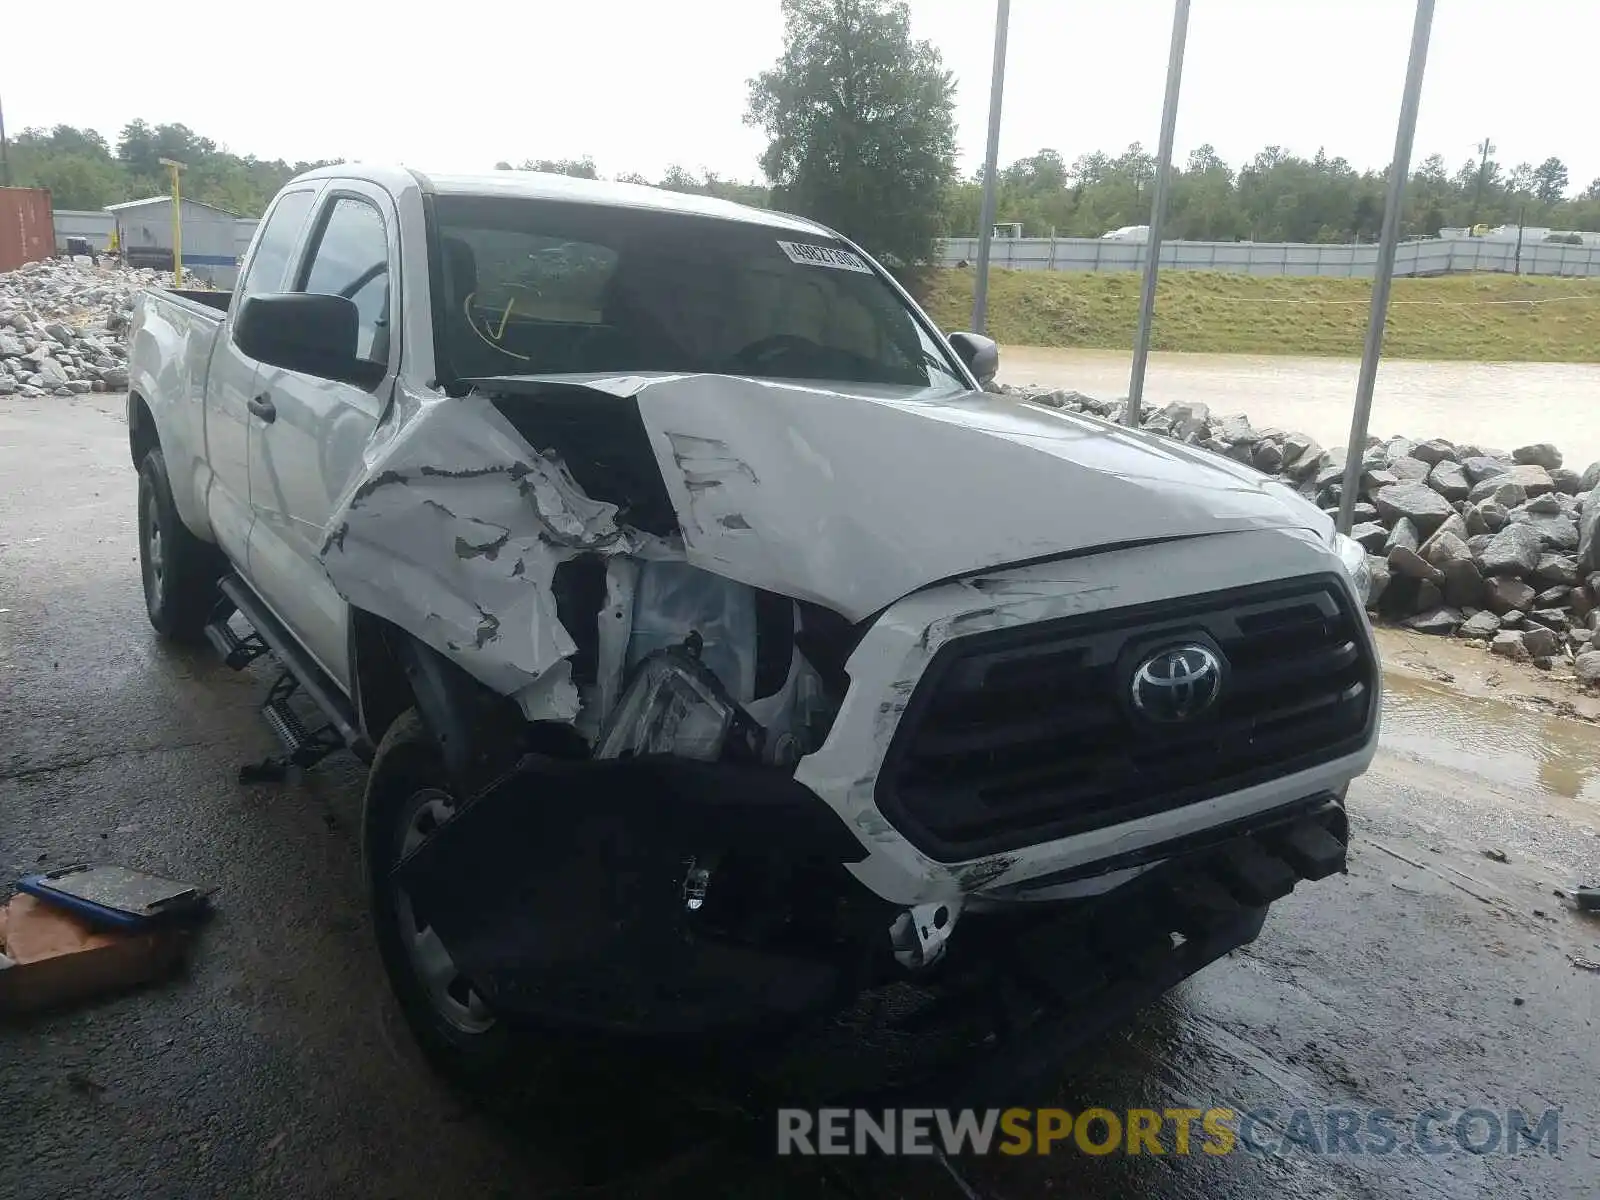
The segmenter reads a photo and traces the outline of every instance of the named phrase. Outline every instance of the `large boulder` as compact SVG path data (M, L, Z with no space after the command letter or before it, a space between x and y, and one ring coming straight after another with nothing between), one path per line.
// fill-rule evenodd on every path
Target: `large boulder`
M1570 468L1563 467L1550 470L1550 475L1557 491L1567 496L1574 496L1583 490L1582 485L1582 478L1578 472Z
M1417 551L1404 546L1396 546L1388 551L1387 561L1391 571L1396 575L1442 584L1444 577L1443 572L1423 559Z
M1407 619L1404 624L1409 628L1422 633L1447 636L1455 632L1462 622L1462 616L1460 612L1447 606L1440 606Z
M1386 559L1369 554L1367 560L1371 581L1365 607L1375 611L1388 588L1391 576Z
M1445 562L1441 568L1444 578L1441 589L1445 604L1457 608L1475 608L1482 604L1485 587L1483 579L1469 556Z
M1560 552L1578 550L1580 537L1578 525L1573 518L1562 514L1551 514L1535 512L1525 507L1514 511L1510 515L1511 527L1523 526L1536 531L1544 548Z
M1556 654L1560 648L1560 639L1556 633L1546 628L1535 626L1521 631L1524 649L1532 658L1541 658Z
M1600 683L1600 651L1587 651L1576 656L1573 665L1574 674L1582 683L1592 686Z
M1386 553L1400 546L1412 550L1418 549L1421 539L1417 526L1407 518L1402 517L1394 522L1384 548Z
M1378 490L1373 499L1384 521L1394 522L1403 517L1412 521L1419 533L1425 536L1430 534L1456 512L1448 500L1430 487L1420 483L1404 483Z
M1499 632L1501 625L1500 617L1486 610L1478 612L1463 622L1458 631L1459 635L1465 638L1491 639Z
M1252 463L1257 469L1270 474L1276 474L1281 470L1284 460L1283 448L1278 442L1263 438L1255 445L1251 458Z
M1446 440L1436 438L1417 444L1409 456L1431 466L1443 460L1455 460L1459 456L1456 447Z
M1536 593L1532 587L1516 579L1507 577L1497 577L1488 579L1484 592L1484 607L1502 617L1515 610L1521 612L1533 603Z
M1427 481L1431 487L1452 502L1468 499L1471 487L1461 465L1451 460L1445 459L1437 463L1431 471Z
M1516 661L1526 661L1530 656L1522 631L1504 630L1495 635L1490 645L1491 653Z
M1573 586L1577 584L1579 577L1576 558L1570 554L1560 554L1545 551L1541 556L1533 571L1533 579L1549 585L1562 585Z
M1462 464L1463 471L1471 484L1475 485L1488 478L1508 474L1514 465L1510 460L1480 456L1474 456L1465 459Z
M1530 498L1556 489L1547 469L1538 464L1514 466L1507 479L1521 485Z
M1561 467L1563 462L1562 453L1551 443L1539 443L1519 447L1512 452L1512 457L1515 463L1536 465L1551 470Z
M1580 492L1585 493L1589 492L1600 486L1600 461L1590 464L1583 472L1580 482Z
M1526 524L1508 524L1502 531L1494 535L1476 557L1479 568L1485 575L1522 577L1531 574L1537 566L1544 550L1543 541L1539 531Z
M1568 605L1573 590L1570 585L1555 584L1539 592L1535 599L1534 603L1537 609L1550 609Z
M1207 405L1201 402L1174 402L1159 411L1156 417L1171 429L1173 437L1183 440L1204 430L1210 419L1210 411Z
M1475 503L1493 500L1509 509L1519 506L1526 502L1528 495L1521 485L1511 480L1508 474L1488 478L1477 483L1470 489L1468 499Z
M1584 572L1600 571L1600 528L1600 485L1582 496L1582 507L1578 522L1580 538L1577 558L1579 569Z
M1426 481L1431 471L1431 465L1411 457L1392 458L1388 470L1401 483L1418 483Z
M1252 427L1247 417L1241 414L1229 414L1218 418L1215 436L1231 444L1253 446L1259 441L1259 435Z
M1371 467L1363 469L1360 479L1360 494L1369 497L1382 488L1400 482L1396 475L1386 467L1382 468Z
M1421 547L1419 554L1426 562L1442 570L1450 562L1460 560L1471 560L1471 552L1463 538L1452 531L1441 528ZM1459 516L1450 519L1459 522Z
M1377 522L1368 521L1356 525L1352 528L1350 536L1370 553L1375 553L1385 547L1390 532Z

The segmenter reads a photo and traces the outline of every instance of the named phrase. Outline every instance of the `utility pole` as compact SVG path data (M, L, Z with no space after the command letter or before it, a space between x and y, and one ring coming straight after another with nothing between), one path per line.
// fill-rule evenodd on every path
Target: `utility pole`
M1520 277L1520 260L1524 233L1526 206L1525 202L1519 209L1518 232L1515 254L1514 274Z
M5 132L3 112L3 105L0 105L0 186L11 187L11 177L8 144Z
M1435 0L1418 0L1382 225L1369 318L1346 457L1337 529L1347 535L1351 530L1362 469L1376 377L1386 322L1405 186L1408 177L1430 35Z
M1143 389L1152 324L1172 153L1190 6L1190 0L1176 0L1171 38L1167 79L1153 189L1152 210L1146 247L1138 321L1127 402L1124 408L1124 424L1137 428L1141 422Z
M1469 233L1472 226L1476 226L1478 211L1487 175L1487 164L1489 156L1497 149L1489 138L1485 138L1477 147L1480 153L1480 165L1469 222Z
M173 268L174 289L182 289L181 243L182 233L180 181L180 172L187 168L185 163L161 156L157 161L170 170L173 209L172 216Z
M985 334L991 245L997 198L997 163L1008 30L1010 0L998 0L993 65L991 99L980 216L978 256L971 324L972 332Z

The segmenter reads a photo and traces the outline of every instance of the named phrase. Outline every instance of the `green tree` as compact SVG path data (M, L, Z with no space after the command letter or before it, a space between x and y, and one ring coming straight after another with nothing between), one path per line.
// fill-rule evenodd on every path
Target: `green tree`
M944 228L940 209L955 173L954 79L931 42L911 38L909 11L903 0L783 0L785 48L776 65L750 81L746 123L765 131L769 144L759 160L780 205L829 224L892 264L909 265L931 261Z
M518 169L526 171L540 172L593 180L599 178L594 160L586 155L578 159L526 159Z
M1569 186L1569 175L1566 167L1559 158L1552 156L1535 168L1532 174L1535 194L1541 202L1552 203L1561 199Z

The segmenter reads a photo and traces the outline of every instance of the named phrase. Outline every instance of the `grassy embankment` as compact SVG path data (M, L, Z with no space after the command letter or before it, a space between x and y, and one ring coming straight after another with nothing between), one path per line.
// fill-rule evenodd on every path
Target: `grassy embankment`
M1418 359L1600 362L1600 280L1477 275L1395 280L1384 348L1387 356ZM1370 305L1371 281L1312 277L1258 277L1173 270L1160 276L1153 341L1154 349L1193 352L1360 356ZM989 332L1003 344L1124 350L1132 343L1136 325L1140 276L1132 272L994 271L990 281ZM969 268L932 271L921 289L925 305L944 329L962 329L969 326L973 273Z

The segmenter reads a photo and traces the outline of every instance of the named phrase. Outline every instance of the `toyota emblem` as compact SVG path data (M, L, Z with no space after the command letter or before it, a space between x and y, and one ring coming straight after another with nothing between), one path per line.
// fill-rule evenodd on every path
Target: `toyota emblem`
M1222 662L1215 652L1200 644L1187 644L1163 650L1144 659L1133 673L1131 684L1131 698L1134 709L1148 720L1165 723L1184 722L1198 717L1211 708L1220 694L1223 678Z

